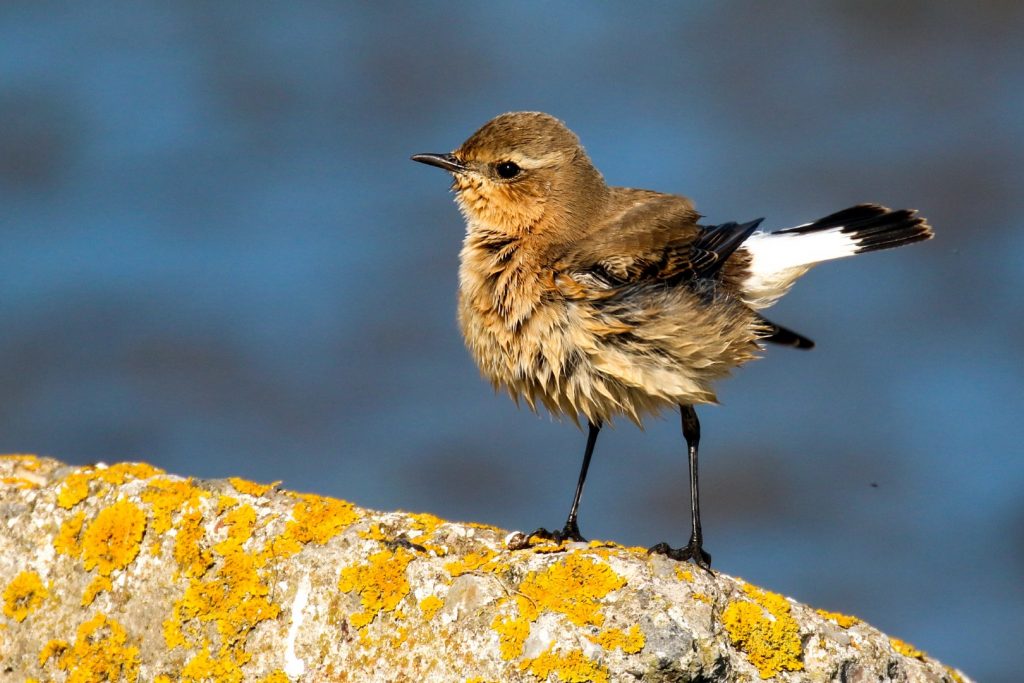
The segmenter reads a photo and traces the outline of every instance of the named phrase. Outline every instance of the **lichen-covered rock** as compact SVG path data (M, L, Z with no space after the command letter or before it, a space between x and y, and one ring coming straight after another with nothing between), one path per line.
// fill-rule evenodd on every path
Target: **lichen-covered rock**
M544 543L510 551L504 531L486 526L446 522L429 514L377 513L338 500L290 492L238 479L199 481L168 475L148 465L132 463L73 468L52 460L18 455L0 457L0 681L219 681L418 681L567 681L966 681L965 676L852 617L816 610L720 573L711 574L642 550L597 542L559 546Z

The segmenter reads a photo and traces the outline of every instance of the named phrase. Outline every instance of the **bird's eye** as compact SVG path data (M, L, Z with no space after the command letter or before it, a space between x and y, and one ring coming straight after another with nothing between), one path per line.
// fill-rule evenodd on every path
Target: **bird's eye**
M510 161L505 161L497 164L495 168L498 176L504 179L511 179L517 176L521 171L520 167L515 163Z

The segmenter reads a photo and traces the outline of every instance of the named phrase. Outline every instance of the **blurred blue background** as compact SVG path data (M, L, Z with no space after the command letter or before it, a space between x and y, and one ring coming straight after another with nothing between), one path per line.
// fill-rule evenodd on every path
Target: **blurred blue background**
M682 5L533 4L145 3L7 3L0 17L0 451L40 452L74 462L143 459L185 476L238 475L349 499L365 507L407 509L521 529L562 523L585 439L573 426L519 410L480 380L454 324L457 255L463 228L443 174L408 161L409 153L451 150L488 118L508 110L548 110L576 130L610 183L684 193L713 222L767 217L766 226L781 229L863 201L921 209L939 235L925 245L829 264L807 276L769 316L819 342L810 354L775 348L720 387L723 406L701 409L704 530L717 568L822 608L855 614L985 681L1018 681L1024 629L1024 367L1023 363L1024 5L1014 2L687 3ZM584 534L630 544L685 541L688 525L685 462L677 418L603 432L580 516Z

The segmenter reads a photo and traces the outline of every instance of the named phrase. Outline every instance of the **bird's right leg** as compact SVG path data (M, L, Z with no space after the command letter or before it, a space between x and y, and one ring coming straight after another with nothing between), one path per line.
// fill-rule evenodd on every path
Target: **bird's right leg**
M586 541L579 531L578 522L578 511L585 481L598 434L601 428L601 422L588 422L588 436L582 465L571 508L565 525L562 529L552 532L540 527L529 535L552 540L560 544L563 540L580 541Z

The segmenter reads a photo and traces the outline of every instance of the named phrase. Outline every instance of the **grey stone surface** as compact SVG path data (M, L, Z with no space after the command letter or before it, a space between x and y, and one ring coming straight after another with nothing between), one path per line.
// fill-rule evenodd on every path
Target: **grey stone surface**
M197 481L169 475L142 463L75 468L32 456L0 457L0 587L4 617L0 623L0 681L421 681L813 681L967 681L966 676L854 618L823 612L721 573L710 573L632 548L598 542L508 550L505 531L481 525L452 523L429 515L370 511L339 500L299 494L236 479Z

